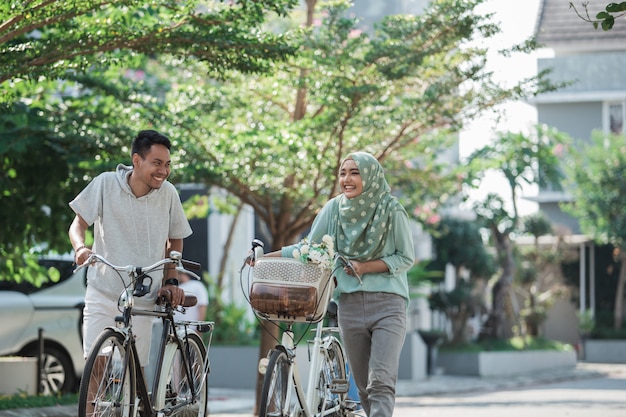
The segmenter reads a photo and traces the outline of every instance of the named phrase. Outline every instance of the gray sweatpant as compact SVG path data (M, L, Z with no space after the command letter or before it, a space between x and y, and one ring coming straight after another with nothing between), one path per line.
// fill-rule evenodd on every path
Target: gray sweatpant
M338 306L339 327L342 341L346 350L349 364L359 395L362 406L368 417L392 417L395 403L395 390L398 373L399 359L406 334L406 300L399 295L381 292L375 293L357 292L349 294L342 294L339 299Z

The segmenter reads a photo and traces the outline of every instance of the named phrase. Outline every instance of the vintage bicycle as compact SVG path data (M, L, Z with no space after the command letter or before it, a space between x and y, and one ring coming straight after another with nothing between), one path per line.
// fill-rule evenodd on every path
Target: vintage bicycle
M259 371L264 377L258 411L260 417L293 417L297 416L312 417L333 416L346 417L358 406L357 402L348 398L349 377L345 351L340 340L335 336L338 332L335 302L331 298L334 287L333 271L313 264L306 264L294 259L274 257L263 257L263 243L255 239L252 250L241 269L243 283L243 272L246 264L254 265L250 268L252 276L247 289L248 300L257 318L284 327L278 344L259 363ZM296 345L294 326L300 322L312 327L313 339L308 341L309 369L305 388L301 379L301 372L296 359ZM348 261L338 255L346 266L350 266Z
M121 315L115 318L117 326L104 329L93 345L87 359L79 390L78 417L121 417L206 416L208 412L208 376L210 365L208 351L214 326L213 321L187 321L174 319L175 310L167 300L161 299L154 310L134 309L134 297L140 297L149 293L152 279L148 274L157 271L162 271L165 265L172 264L178 270L199 278L191 269L199 269L199 264L182 259L181 252L172 251L168 257L146 267L114 265L102 256L93 253L77 270L96 262L100 262L115 270L125 284L125 289L119 297L118 305ZM163 327L154 371L153 386L149 387L138 355L133 332L132 317L137 315L150 316L162 319ZM182 308L193 306L197 301L194 295L186 295ZM208 341L205 345L199 333L206 333ZM127 273L128 280L122 279L122 273Z

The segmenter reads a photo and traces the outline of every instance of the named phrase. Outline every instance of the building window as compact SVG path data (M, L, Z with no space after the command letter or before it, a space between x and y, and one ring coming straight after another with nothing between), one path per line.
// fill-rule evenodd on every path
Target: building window
M605 108L605 132L619 135L625 133L624 126L624 121L626 118L626 102L614 102L606 104Z

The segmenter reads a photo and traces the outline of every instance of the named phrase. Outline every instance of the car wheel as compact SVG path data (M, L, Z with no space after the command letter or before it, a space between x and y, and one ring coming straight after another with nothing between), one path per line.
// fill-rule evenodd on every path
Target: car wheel
M42 373L40 382L42 395L54 395L71 392L75 391L76 385L76 377L74 373L70 358L66 353L57 348L45 345L44 350L42 369ZM32 356L37 357L37 349L29 348L21 355L26 356Z

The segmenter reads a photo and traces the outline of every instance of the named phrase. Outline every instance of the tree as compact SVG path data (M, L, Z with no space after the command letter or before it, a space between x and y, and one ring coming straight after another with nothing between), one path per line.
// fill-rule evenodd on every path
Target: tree
M493 257L486 249L477 222L445 217L437 225L433 234L433 242L435 249L434 267L444 270L447 264L451 264L455 271L455 284L453 289L449 291L441 289L432 292L429 301L431 309L443 312L450 321L452 330L451 344L459 344L468 342L467 323L468 319L485 309L481 297L475 293L475 283L480 280L487 281L496 271ZM469 275L464 279L464 271Z
M614 317L614 329L621 329L623 322L623 310L624 288L626 284L626 218L623 213L626 202L626 186L623 179L626 174L626 160L624 136L606 135L599 132L593 132L591 143L581 143L578 150L572 149L571 154L573 162L567 165L566 171L572 197L572 203L563 204L562 208L577 218L584 233L592 237L596 242L614 245L620 265L619 277L615 290Z
M145 54L155 57L161 54L175 55L179 68L187 58L202 62L204 74L219 74L234 69L245 73L268 70L272 61L283 59L297 48L289 42L289 35L263 31L262 25L267 15L284 15L296 2L292 0L243 1L206 8L198 1L165 1L148 3L132 0L116 1L106 5L86 0L70 1L53 1L5 2L0 6L0 180L3 192L0 198L0 213L7 221L0 226L1 256L0 275L4 279L18 279L31 275L24 266L24 256L39 250L68 251L67 228L72 216L66 205L93 175L127 159L129 139L135 134L133 126L143 113L158 111L159 98L164 92L165 84L151 84L156 78L144 79L139 71Z
M522 294L524 298L524 306L520 312L525 324L525 334L529 336L539 336L539 326L546 320L548 310L555 301L567 294L561 271L561 263L569 255L564 240L566 235L555 229L543 214L538 213L522 219L523 231L533 236L534 242L531 248L520 248L521 264L516 274L517 292ZM548 246L539 244L539 238L545 235L557 235L554 243Z
M485 199L474 204L474 208L482 224L490 233L491 242L495 247L501 274L492 289L492 306L490 316L484 329L484 336L505 339L512 336L512 318L507 313L507 305L510 305L512 285L515 273L514 244L511 237L520 227L520 218L516 201L524 184L537 184L541 187L551 187L558 190L562 176L559 156L568 140L566 135L545 126L537 126L532 135L508 132L498 134L493 145L486 146L474 152L468 159L468 168L467 184L472 187L478 187L487 172L497 172L504 177L509 187L512 208L506 207L501 196L489 193Z
M604 11L594 6L595 10L601 10L595 14L595 18L590 16L589 5L589 1L585 2L582 2L583 13L580 12L571 1L569 4L570 8L573 8L576 14L585 22L592 23L596 30L599 26L605 31L611 30L615 24L615 20L626 16L626 2L614 3L609 3L606 5Z

